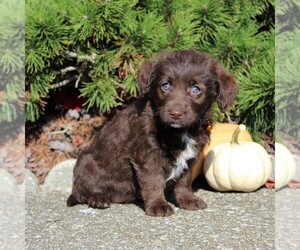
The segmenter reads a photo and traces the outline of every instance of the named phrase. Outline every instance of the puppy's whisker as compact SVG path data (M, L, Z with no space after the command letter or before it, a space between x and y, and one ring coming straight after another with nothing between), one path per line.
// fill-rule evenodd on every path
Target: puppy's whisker
M157 111L152 114L155 116L160 116L160 112L158 111Z

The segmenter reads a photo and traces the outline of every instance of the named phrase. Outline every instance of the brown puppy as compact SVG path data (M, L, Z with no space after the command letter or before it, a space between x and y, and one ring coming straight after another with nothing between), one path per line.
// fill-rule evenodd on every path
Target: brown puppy
M180 208L191 210L203 209L207 207L206 203L193 194L191 186L191 166L198 152L202 150L205 144L209 142L209 132L207 128L211 121L211 111L212 105L216 100L221 110L226 110L233 102L237 93L237 84L234 78L227 72L214 60L207 55L196 51L179 51L170 53L162 53L157 58L142 65L139 72L138 83L141 95L136 102L115 116L113 120L104 126L91 145L82 151L74 169L74 179L72 193L67 202L68 206L87 203L92 208L108 208L112 202L117 203L132 202L140 198L143 200L146 214L153 216L169 216L175 212L165 199L165 191L172 191Z

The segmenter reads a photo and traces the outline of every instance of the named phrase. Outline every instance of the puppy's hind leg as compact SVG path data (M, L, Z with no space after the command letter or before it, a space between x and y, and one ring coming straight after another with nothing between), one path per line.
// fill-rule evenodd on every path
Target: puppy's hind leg
M102 191L104 184L104 177L100 178L101 176L98 163L94 159L93 155L86 152L82 152L79 156L76 164L74 168L72 193L67 200L67 205L71 207L80 204L87 204L91 207L98 208L106 208L110 206L111 200L104 196ZM100 187L100 183L103 184Z
M78 204L79 204L77 200L73 195L72 193L68 198L67 201L67 206L72 207Z
M67 202L67 206L72 207L78 204L83 204L87 203L87 199L79 193L76 187L73 187L72 194L68 197Z

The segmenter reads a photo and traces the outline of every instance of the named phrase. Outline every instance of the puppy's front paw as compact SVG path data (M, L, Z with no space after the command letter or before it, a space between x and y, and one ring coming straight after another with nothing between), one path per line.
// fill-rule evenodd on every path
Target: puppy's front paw
M109 208L111 204L111 202L107 197L103 196L91 196L88 200L88 206L94 208L100 208L102 209Z
M177 201L180 208L188 210L201 210L207 208L207 204L201 199L194 197L185 197L187 198L180 199Z
M174 215L174 211L172 207L166 202L162 202L148 207L147 209L146 207L146 214L150 216L162 217Z

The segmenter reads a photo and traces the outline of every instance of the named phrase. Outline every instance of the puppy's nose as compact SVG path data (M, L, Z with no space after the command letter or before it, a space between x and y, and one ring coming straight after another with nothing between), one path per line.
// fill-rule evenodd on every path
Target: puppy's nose
M171 110L169 111L171 118L176 120L180 118L183 114L183 112L178 110Z

